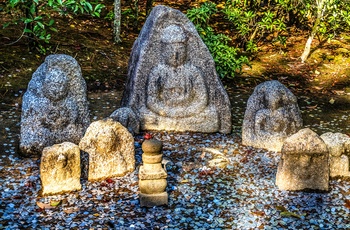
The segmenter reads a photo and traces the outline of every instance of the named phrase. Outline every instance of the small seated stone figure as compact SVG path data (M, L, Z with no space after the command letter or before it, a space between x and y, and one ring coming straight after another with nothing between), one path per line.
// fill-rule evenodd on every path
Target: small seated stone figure
M40 155L44 147L68 141L78 144L86 129L90 122L89 118L88 105L86 94L86 84L81 74L80 66L75 59L67 55L51 55L46 58L44 63L38 68L28 86L28 90L23 97L21 123L20 148L21 153L26 156L36 155Z
M122 99L122 106L131 108L140 120L141 130L159 130L180 131L215 132L229 133L231 129L231 118L230 103L226 92L217 76L214 63L210 54L198 35L192 23L180 12L164 6L157 6L153 10L146 22L137 41L134 45L129 66L128 83Z
M297 132L302 126L302 121L301 114L298 107L296 97L283 85L277 81L268 81L257 86L248 101L242 128L242 144L260 148L264 148L273 151L281 151L282 144L287 137Z
M170 25L164 29L161 39L162 43L162 59L164 62L154 67L148 77L146 106L143 112L145 123L150 124L150 129L156 129L160 125L152 126L153 120L163 120L166 125L170 128L179 129L184 128L180 131L185 131L186 127L182 127L180 120L188 120L187 127L205 119L208 123L207 130L213 132L219 129L219 122L217 118L217 114L214 108L208 106L208 90L201 72L197 68L187 61L187 39L182 27L175 25Z
M136 116L135 114L130 108L126 107L121 107L123 108L119 108L112 113L109 117L110 118L114 119L113 120L118 122L128 129L128 130L132 135L140 133L139 132L140 127L139 121Z

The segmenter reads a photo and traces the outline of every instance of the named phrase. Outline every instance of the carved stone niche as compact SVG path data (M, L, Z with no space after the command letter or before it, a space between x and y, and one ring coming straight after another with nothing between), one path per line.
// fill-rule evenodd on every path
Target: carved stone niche
M215 63L208 49L202 41L190 20L181 12L168 7L159 5L153 8L142 29L140 34L133 47L129 64L127 84L123 96L121 106L131 108L139 119L141 130L191 131L209 133L214 132L231 133L231 108L228 96L215 70Z

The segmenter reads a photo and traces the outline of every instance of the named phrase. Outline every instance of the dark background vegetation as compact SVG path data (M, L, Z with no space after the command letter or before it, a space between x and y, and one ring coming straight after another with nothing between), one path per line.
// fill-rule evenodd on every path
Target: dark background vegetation
M310 1L278 1L287 3L294 7L288 13L285 9L278 11L276 1L238 1L241 5L235 7L246 12L251 10L256 16L247 21L245 17L237 18L230 18L222 12L236 1L212 1L216 9L212 12L205 12L200 15L195 11L192 16L188 13L199 8L208 2L201 0L196 1L184 0L176 1L170 0L158 1L154 0L153 6L160 4L169 6L188 14L195 23L202 37L207 42L220 41L228 47L232 47L236 60L242 57L248 58L238 63L235 71L228 71L221 75L224 84L242 90L251 91L252 87L265 80L278 79L293 91L298 92L318 94L345 94L350 92L349 82L350 66L350 35L346 29L340 30L335 28L333 24L325 24L327 31L319 32L313 41L310 55L305 64L301 62L300 57L304 50L306 41L310 34L316 19L315 6L310 7L310 14L303 22L297 14L307 14L300 11L304 3ZM17 11L7 5L9 1L1 0L0 5L0 24L7 27L0 30L0 97L4 102L15 93L23 93L33 73L49 54L62 53L73 56L80 64L90 91L115 89L123 90L127 72L127 66L131 48L146 18L146 1L129 0L121 2L122 15L121 24L121 38L122 42L117 44L113 42L113 1L107 0L97 2L105 6L97 17L85 12L79 13L67 12L63 14L57 11L47 8L46 13L55 21L52 26L55 30L50 31L51 38L47 42L23 33L24 23L15 19L23 17L23 12ZM242 28L238 28L234 23L240 20L245 22L250 32L242 35ZM266 13L271 11L274 15L270 22L262 23ZM219 53L223 58L221 63L231 63L225 54ZM283 19L284 27L278 28L279 19ZM212 33L208 38L208 28L212 29ZM214 37L218 35L226 36L223 38ZM204 24L199 22L203 16ZM49 26L44 27L49 31ZM270 24L273 28L267 28ZM319 25L318 30L323 28ZM35 44L30 42L34 40Z

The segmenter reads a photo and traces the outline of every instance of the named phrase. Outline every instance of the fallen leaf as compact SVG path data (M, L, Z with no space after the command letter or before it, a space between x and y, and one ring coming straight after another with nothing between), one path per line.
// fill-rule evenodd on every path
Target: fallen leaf
M110 178L107 178L106 180L107 184L108 182L109 184L114 183L114 180Z
M276 209L283 212L287 212L287 209L283 206L276 206Z
M265 212L263 211L252 211L251 214L262 217L265 216Z
M146 140L152 139L152 135L149 133L145 133L144 138Z
M54 200L50 201L50 205L54 207L56 207L61 204L61 200L57 201L52 201Z
M334 104L335 101L332 97L329 101L330 104Z
M97 217L101 216L97 213L94 213L93 216Z
M76 207L72 207L74 208L69 208L62 210L66 213L69 214L79 211L80 209Z
M313 109L317 108L318 105L317 104L313 106L306 106L307 109Z
M295 213L287 211L283 211L285 212L281 212L280 215L283 217L292 217L299 218L300 220L301 216Z
M245 156L239 161L242 163L247 163L248 162L248 158L249 157Z
M350 209L350 200L345 200L345 207L349 209Z
M39 208L42 209L53 209L57 207L53 206L49 205L51 204L46 204L38 201L37 203L36 203Z
M186 179L183 180L179 183L188 183L190 181Z

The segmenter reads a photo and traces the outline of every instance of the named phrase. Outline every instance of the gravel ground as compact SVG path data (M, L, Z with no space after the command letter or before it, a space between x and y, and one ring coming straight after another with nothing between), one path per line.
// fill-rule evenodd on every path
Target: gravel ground
M240 129L247 96L231 93L234 117L234 133L229 135L217 134L150 132L154 137L164 142L163 152L168 174L168 182L169 206L141 208L138 199L139 194L137 173L141 160L141 151L142 135L135 137L136 157L136 171L122 178L112 178L101 182L89 183L82 177L83 190L60 195L41 197L39 193L41 186L39 174L40 159L23 159L16 155L20 115L20 105L16 103L8 104L2 103L0 117L2 142L0 146L0 189L1 193L0 208L0 229L350 229L350 181L336 179L330 181L330 191L326 193L315 193L279 191L275 184L275 175L280 157L278 153L241 146ZM310 122L305 125L320 133L330 131L349 131L342 124L349 122L347 113L339 114L335 117L322 122L322 109L327 106L313 101L309 98L301 97L303 116ZM90 95L93 120L101 119L112 112L116 108L110 104L121 97L119 92L110 92L104 94ZM224 168L215 167L210 164L214 162L224 165ZM52 204L50 209L43 209L39 207Z

